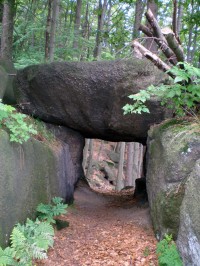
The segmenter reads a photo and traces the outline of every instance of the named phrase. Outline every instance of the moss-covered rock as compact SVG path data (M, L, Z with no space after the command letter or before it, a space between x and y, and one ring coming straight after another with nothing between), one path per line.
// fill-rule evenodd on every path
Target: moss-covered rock
M83 148L84 140L79 133L69 129L69 130L62 127L58 128L51 127L51 131L58 131L55 133L58 138L51 141L40 141L33 138L22 145L10 142L8 133L1 129L0 132L0 245L4 245L8 244L9 236L14 225L18 222L22 222L28 217L34 217L36 206L41 202L45 203L50 201L55 196L59 196L68 201L72 200L75 184L82 173L81 163L82 159L81 151Z
M149 132L148 143L147 168L147 187L152 216L154 227L160 238L166 233L172 232L175 238L176 238L178 232L180 208L185 192L185 184L196 163L200 156L200 128L199 124L173 119L175 120L170 120L158 126L152 127Z

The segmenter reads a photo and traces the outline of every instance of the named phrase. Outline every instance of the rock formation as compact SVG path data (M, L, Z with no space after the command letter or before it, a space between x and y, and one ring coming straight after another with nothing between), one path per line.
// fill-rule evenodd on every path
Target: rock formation
M172 234L175 239L178 239L177 244L185 265L191 266L195 266L199 265L200 257L200 204L199 206L200 198L199 188L200 186L200 143L199 124L185 121L177 120L173 119L158 126L152 127L149 133L148 144L147 173L147 186L151 215L155 232L159 240L166 234Z
M56 138L49 132L51 141L47 139L42 141L41 140L42 133L38 137L40 140L32 138L27 143L22 144L11 143L7 132L3 130L0 131L0 151L1 149L0 168L1 175L0 182L0 245L4 245L8 244L9 235L14 225L19 222L24 222L27 217L34 218L37 204L42 203L47 203L55 196L59 196L64 198L68 202L72 201L73 197L74 187L78 179L83 176L81 164L82 162L82 151L84 144L84 140L80 134L72 130L61 127L55 127L51 125L51 131L55 131Z
M150 63L146 60L135 60L125 60L98 62L85 62L55 63L43 65L30 66L18 72L15 87L15 93L17 98L17 102L22 111L39 118L44 121L59 125L63 125L78 131L84 136L88 138L97 138L114 141L132 141L145 142L147 137L147 131L151 125L162 121L169 116L169 111L163 108L157 100L152 100L148 103L151 113L142 115L134 114L124 116L122 108L126 103L130 101L127 96L136 93L141 89L146 89L149 85L161 83L166 77L163 73L159 71Z

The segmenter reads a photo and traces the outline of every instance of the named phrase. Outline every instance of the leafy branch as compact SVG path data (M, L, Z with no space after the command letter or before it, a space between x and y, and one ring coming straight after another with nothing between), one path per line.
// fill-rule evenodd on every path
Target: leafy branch
M126 104L122 109L124 110L124 114L132 113L136 113L141 114L142 112L151 113L145 103L153 97L158 97L161 101L161 105L164 105L174 110L177 116L183 116L189 114L195 116L197 105L200 101L200 69L194 67L187 63L180 62L169 70L174 76L174 78L171 78L172 84L170 85L161 84L160 86L156 86L150 85L146 90L142 90L141 89L139 93L132 95L127 96L135 102L132 104ZM182 68L177 67L181 64Z

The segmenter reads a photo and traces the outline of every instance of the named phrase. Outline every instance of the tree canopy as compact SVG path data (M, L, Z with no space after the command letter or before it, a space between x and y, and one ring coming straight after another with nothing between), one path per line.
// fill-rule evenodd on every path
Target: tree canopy
M134 37L143 37L142 33L138 31L138 26L141 22L145 23L143 14L146 10L147 6L156 7L157 17L161 27L168 27L172 25L174 5L176 1L177 9L177 29L180 33L180 39L185 50L186 57L187 61L194 63L197 67L199 63L200 39L200 0L171 1L159 0L101 0L97 1L93 0L15 0L9 1L3 0L0 4L1 51L5 40L3 30L4 27L3 14L5 10L5 5L11 5L14 26L12 46L13 52L13 60L17 67L23 67L30 64L39 63L51 60L60 61L78 61L82 60L87 61L103 59L104 60L110 59L131 57L131 52L130 43ZM11 20L11 16L6 18ZM49 54L53 53L53 57Z

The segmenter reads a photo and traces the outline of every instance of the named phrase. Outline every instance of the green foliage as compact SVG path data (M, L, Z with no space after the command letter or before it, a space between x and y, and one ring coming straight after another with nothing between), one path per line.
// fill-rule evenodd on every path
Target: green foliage
M0 266L12 265L10 266L16 265L16 263L13 258L14 254L12 253L14 253L12 248L8 247L5 249L3 250L0 246Z
M40 204L37 209L40 215L40 218L45 221L41 221L37 218L34 222L28 218L25 224L17 224L13 229L10 237L11 243L11 247L7 247L4 251L0 246L0 266L32 266L32 259L47 259L47 252L48 248L53 246L54 228L50 223L58 222L53 219L54 215L55 216L66 213L66 209L67 205L62 203L62 199L58 197L52 198L53 205L48 205ZM65 228L69 223L65 221L58 220L59 229Z
M32 134L37 134L37 132L34 128L32 124L28 124L26 120L27 116L24 114L18 113L15 108L9 105L3 104L0 100L0 127L4 126L9 130L10 136L10 141L12 142L16 142L21 144L29 139Z
M152 97L158 97L161 101L161 105L165 105L169 108L172 108L178 116L183 116L187 114L195 115L196 108L196 104L200 102L200 69L194 67L187 63L179 63L182 67L181 69L177 66L172 67L169 71L176 77L172 80L174 84L168 85L161 85L156 87L152 85L147 88L147 90L141 90L138 94L127 96L135 102L132 104L126 104L123 108L124 114L131 113L136 113L140 114L143 112L149 113L149 109L145 104L147 100L148 100Z
M64 214L67 212L66 209L68 206L68 205L63 203L63 199L58 197L54 197L52 200L52 203L54 204L39 204L36 210L37 210L38 218L41 220L46 221L50 223L56 223L56 221L54 218L54 217L59 215Z
M34 221L27 219L27 221L25 225L17 224L14 228L11 235L11 247L13 250L15 259L20 262L21 265L32 265L32 259L43 259L47 258L47 254L46 253L48 249L48 247L52 247L53 245L54 228L48 223L46 222L42 222L38 220Z
M157 248L156 251L158 255L158 258L159 266L183 266L180 256L177 249L176 245L172 239L172 235L165 235L165 238L157 244Z

